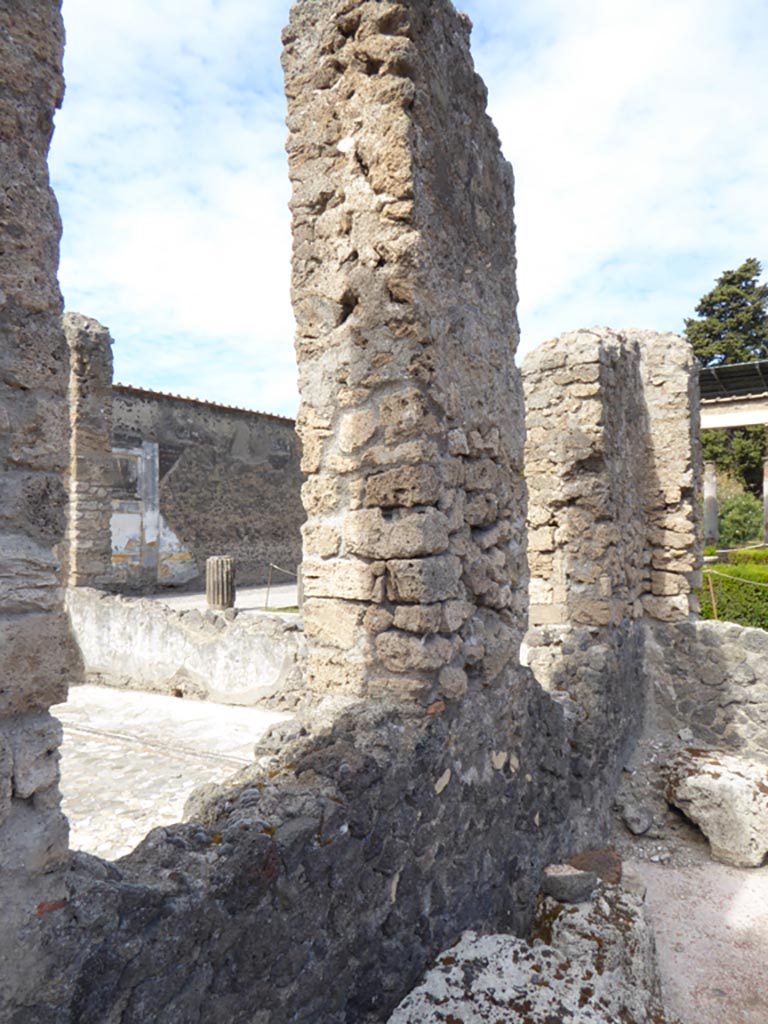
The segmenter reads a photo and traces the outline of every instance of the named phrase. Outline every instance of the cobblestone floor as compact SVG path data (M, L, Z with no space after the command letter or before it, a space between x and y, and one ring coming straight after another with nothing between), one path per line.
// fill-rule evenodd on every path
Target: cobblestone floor
M178 699L155 694L84 685L71 688L68 701L51 709L64 725L61 768L63 807L70 821L70 846L113 860L129 852L154 827L181 821L183 806L190 792L201 783L221 781L252 760L252 745L271 725L290 716L258 709Z

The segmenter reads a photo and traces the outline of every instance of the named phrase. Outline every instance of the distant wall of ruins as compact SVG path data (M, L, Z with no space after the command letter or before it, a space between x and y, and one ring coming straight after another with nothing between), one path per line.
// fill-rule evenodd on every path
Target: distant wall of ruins
M301 527L305 517L300 498L302 481L299 446L293 419L254 412L117 385L113 390L113 448L124 449L151 443L157 444L159 512L184 551L188 552L200 577L204 579L206 558L227 553L235 558L238 584L265 583L271 562L295 574L301 558ZM176 583L171 566L166 578L160 568L159 583ZM276 581L291 582L291 576L275 575Z
M55 200L49 186L46 160L55 110L61 101L63 31L57 3L42 0L31 14L28 4L3 5L0 11L0 461L2 484L0 507L0 649L3 653L0 680L0 876L19 868L30 872L53 864L66 853L67 825L58 805L58 755L61 727L47 712L50 705L64 699L69 679L77 676L78 665L63 608L55 547L64 533L65 491L62 483L67 463L69 417L67 412L68 352L60 324L61 300L56 278L60 224Z
M284 58L289 109L289 171L293 184L293 289L301 402L298 422L308 479L302 492L308 519L304 534L305 628L312 642L307 683L316 690L420 700L461 698L470 686L490 685L515 658L524 623L525 592L522 394L513 358L517 337L512 171L500 154L497 133L484 113L486 93L467 56L468 21L443 5L311 2L294 6Z
M632 330L619 332L598 328L573 332L545 343L527 356L523 367L526 395L526 475L529 497L530 625L608 626L644 616L665 621L685 620L692 609L692 590L698 583L700 548L698 507L695 498L699 479L698 430L691 413L698 408L696 364L689 346L674 335Z
M66 582L72 586L108 586L112 578L110 521L111 517L111 490L114 476L111 446L112 420L112 340L107 330L97 321L75 313L65 313L63 322L70 362L69 410L70 420L70 460L68 480L69 500L66 546Z

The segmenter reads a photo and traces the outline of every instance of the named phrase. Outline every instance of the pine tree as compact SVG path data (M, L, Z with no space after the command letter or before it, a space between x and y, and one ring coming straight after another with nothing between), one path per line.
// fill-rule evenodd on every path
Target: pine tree
M716 366L721 364L746 362L758 359L768 358L768 284L757 283L763 268L758 260L750 257L736 270L725 271L718 279L714 288L701 298L696 308L697 319L685 319L685 334L702 366Z
M725 271L718 279L714 288L701 299L696 307L697 319L685 319L685 334L702 366L715 366L768 358L768 284L757 283L763 268L758 260L750 257L736 270ZM766 427L757 426L718 430L709 430L702 433L703 459L715 462L719 469L727 471L755 494L761 494L763 465L766 454Z

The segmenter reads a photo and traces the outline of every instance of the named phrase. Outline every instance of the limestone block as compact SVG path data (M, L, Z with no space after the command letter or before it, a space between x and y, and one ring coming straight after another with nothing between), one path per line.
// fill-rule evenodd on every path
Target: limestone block
M316 556L322 558L329 558L338 554L341 546L341 538L339 530L334 526L317 521L306 523L302 526L302 531L304 551L307 557Z
M307 558L302 564L303 583L305 599L318 598L339 598L349 600L370 601L374 599L377 575L369 564L358 560L346 559L320 561Z
M393 614L383 607L374 605L368 608L363 618L363 625L367 632L375 634L381 633L393 626L394 618Z
M366 484L365 497L365 506L370 507L377 506L382 508L397 507L411 507L417 505L435 505L441 495L441 486L439 478L433 467L428 465L416 465L389 470L369 477Z
M472 618L474 611L474 605L468 601L455 600L457 601L447 601L443 604L442 609L443 617L441 631L448 633L458 632L467 621Z
M66 615L61 611L0 616L0 648L3 652L3 664L0 676L0 718L31 711L45 710L53 704L64 701L68 684L81 680L82 664L74 643Z
M306 598L303 607L304 632L307 637L346 650L354 646L360 634L359 628L366 611L365 605L349 601L329 599L312 599Z
M60 602L57 573L58 564L49 547L19 533L1 533L0 538L0 606L7 612L19 612L27 610L45 611L54 609Z
M22 801L14 800L11 812L0 828L0 861L5 871L19 870L32 874L49 870L63 862L69 853L67 849L69 828L66 817L56 808L44 810Z
M460 593L461 563L457 557L450 555L442 555L428 558L405 560L391 560L387 566L387 595L389 600L400 603L427 604L464 596Z
M396 628L407 632L422 634L429 634L441 631L443 620L443 607L440 603L431 605L403 605L395 609L394 618L394 624Z
M435 416L429 412L426 396L419 389L407 387L384 396L379 403L379 415L381 423L385 429L385 438L388 443L395 443L410 436L425 437L438 432L438 425Z
M319 692L331 691L352 696L363 696L367 689L367 663L361 659L352 660L348 652L325 647L311 646L306 660L306 681L308 689Z
M677 573L660 571L653 571L651 574L651 590L653 595L658 596L667 596L687 593L688 589L687 583L684 577Z
M719 751L686 750L665 765L663 771L666 781L665 797L698 825L710 841L712 856L716 860L742 867L760 867L768 853L768 770L765 765Z
M340 501L339 486L337 479L331 476L318 475L309 478L302 487L302 501L309 516L330 514L337 510Z
M38 791L47 789L57 783L59 775L58 765L59 759L58 749L62 741L62 728L60 723L48 714L16 716L0 722L0 736L12 756L13 795L20 799L28 799Z
M439 685L441 694L448 700L458 700L465 696L468 686L468 679L467 674L462 668L454 666L448 666L441 670L439 677Z
M690 611L690 602L687 594L681 594L674 596L658 596L645 594L642 598L643 607L645 614L652 618L665 622L676 622L688 618Z
M405 558L437 554L446 551L449 545L448 520L444 514L433 508L422 511L409 512L385 518L380 509L355 510L348 513L344 522L344 538L347 548L351 553L377 559Z
M369 410L355 410L344 414L341 419L339 429L339 446L343 452L352 453L367 443L375 433L377 427L375 415Z
M375 642L377 656L388 670L403 673L423 671L433 671L441 668L450 662L456 653L458 642L441 636L418 637L395 630L389 630L377 636Z

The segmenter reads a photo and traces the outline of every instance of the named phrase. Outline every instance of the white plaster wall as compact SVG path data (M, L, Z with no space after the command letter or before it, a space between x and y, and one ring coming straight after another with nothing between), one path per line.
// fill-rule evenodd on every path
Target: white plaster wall
M67 606L76 640L83 656L86 677L110 685L195 697L228 704L251 705L302 686L299 661L303 648L303 634L295 618L249 614L230 621L219 615L207 618L197 610L178 612L156 601L108 594L88 588L70 588L67 593Z

